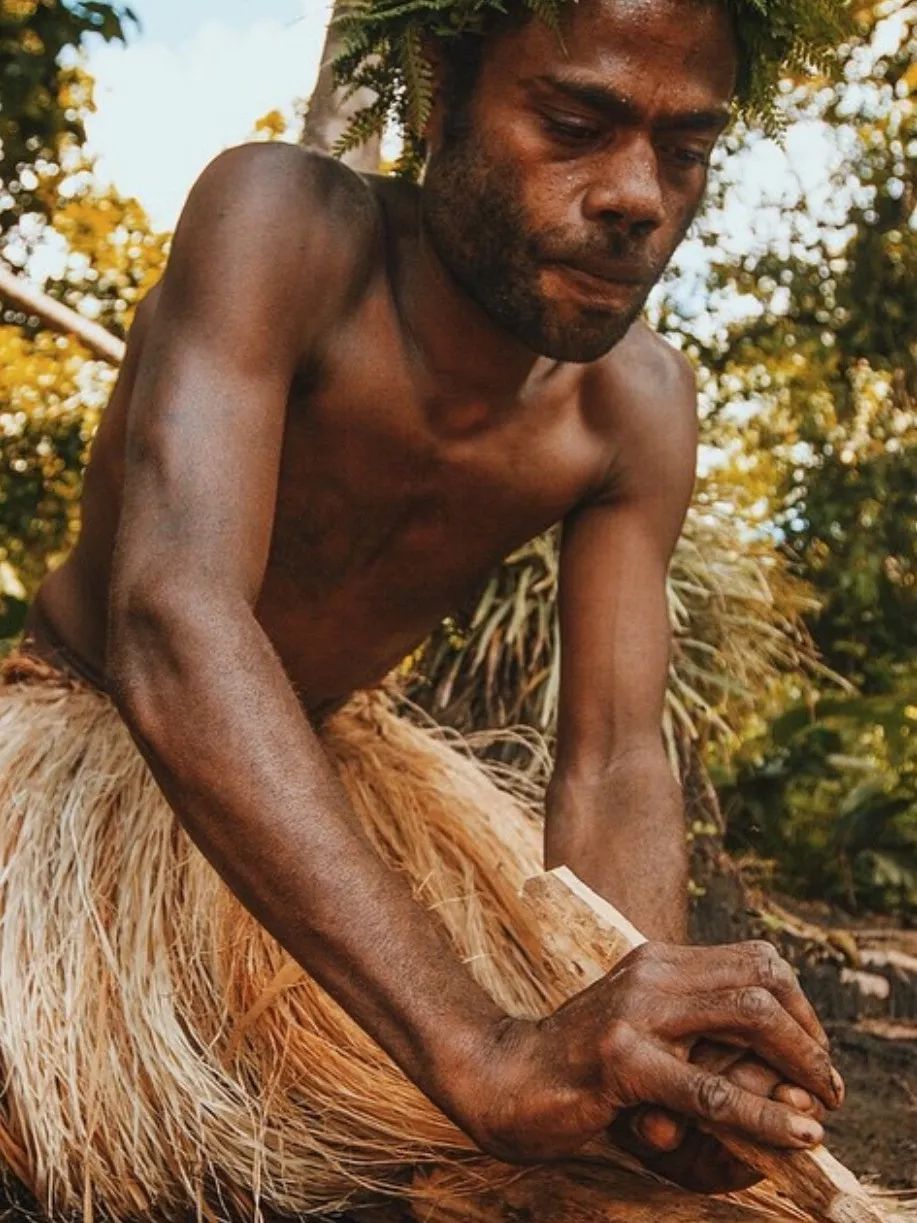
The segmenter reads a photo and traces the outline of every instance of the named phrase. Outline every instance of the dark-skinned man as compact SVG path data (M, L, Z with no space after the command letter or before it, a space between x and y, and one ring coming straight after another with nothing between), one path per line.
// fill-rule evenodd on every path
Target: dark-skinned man
M436 89L423 187L353 173L335 161L285 145L234 147L206 168L187 199L164 278L142 303L85 482L82 535L71 557L42 585L4 692L8 710L42 692L90 694L127 728L185 833L257 921L479 1148L511 1162L559 1158L640 1105L637 1146L653 1166L705 1189L748 1183L714 1143L692 1134L667 1162L660 1152L681 1142L684 1119L715 1119L779 1147L817 1144L822 1112L842 1100L821 1027L788 966L763 944L706 949L685 946L686 864L681 797L661 747L660 723L670 649L664 578L692 491L696 440L695 394L689 365L637 317L701 202L711 150L728 119L738 68L734 19L723 3L690 0L585 0L571 7L561 40L538 20L509 21L485 39L476 65L435 59ZM560 607L563 655L557 758L545 808L544 864L566 864L643 928L652 941L613 973L543 1019L506 1013L450 948L411 880L381 859L338 781L321 730L353 693L374 686L514 548L562 520ZM36 868L24 849L29 822L73 824L71 808L48 802L46 774L7 755L1 767L27 813L6 843L5 924ZM730 1076L705 1071L701 1039L720 1037L751 1051ZM122 892L98 918L114 960L125 954L118 935L126 904ZM12 1038L2 1054L28 1095L27 1058ZM87 986L61 963L60 1023L67 1023L64 997ZM42 1159L26 1103L15 1104L16 1123ZM147 939L169 939L170 914L158 910ZM129 800L125 779L111 766L121 817ZM122 1060L141 1085L148 1063L126 1054ZM54 770L62 741L46 745L41 768Z

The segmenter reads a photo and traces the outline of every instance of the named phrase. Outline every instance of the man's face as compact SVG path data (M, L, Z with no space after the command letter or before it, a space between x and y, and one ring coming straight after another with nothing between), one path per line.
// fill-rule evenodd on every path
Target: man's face
M624 336L687 229L703 196L710 153L725 122L738 62L731 18L722 0L581 0L570 4L562 42L536 19L490 37L469 106L455 130L433 135L423 191L424 224L437 254L464 290L501 327L535 351L558 360L584 362L598 359Z

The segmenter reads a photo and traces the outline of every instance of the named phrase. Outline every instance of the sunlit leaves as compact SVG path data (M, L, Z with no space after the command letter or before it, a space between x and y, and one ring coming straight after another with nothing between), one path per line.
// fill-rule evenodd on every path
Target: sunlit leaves
M67 0L0 0L0 231L7 229L24 209L43 211L44 200L24 171L42 161L54 164L66 139L81 142L85 137L82 121L84 110L73 95L74 69L64 61L64 53L80 47L90 33L110 40L122 38L133 16L125 4Z

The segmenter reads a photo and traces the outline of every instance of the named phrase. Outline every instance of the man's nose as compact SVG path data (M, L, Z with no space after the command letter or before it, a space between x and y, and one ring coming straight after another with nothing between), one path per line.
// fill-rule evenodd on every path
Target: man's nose
M596 163L596 174L582 198L583 214L586 220L615 223L621 230L646 235L664 222L664 203L657 156L652 143L644 133L626 131L621 133L605 157Z

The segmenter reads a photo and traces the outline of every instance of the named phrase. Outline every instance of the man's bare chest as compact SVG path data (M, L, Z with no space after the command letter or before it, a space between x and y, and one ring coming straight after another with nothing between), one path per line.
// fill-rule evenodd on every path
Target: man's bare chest
M421 401L401 377L374 378L371 369L339 369L320 387L291 398L280 476L268 576L309 603L330 599L342 590L364 595L385 591L385 604L396 614L436 616L448 610L506 554L560 519L590 491L602 469L603 455L595 439L581 425L574 411L527 415L522 411L491 419L484 404L450 404L437 419L437 405Z

